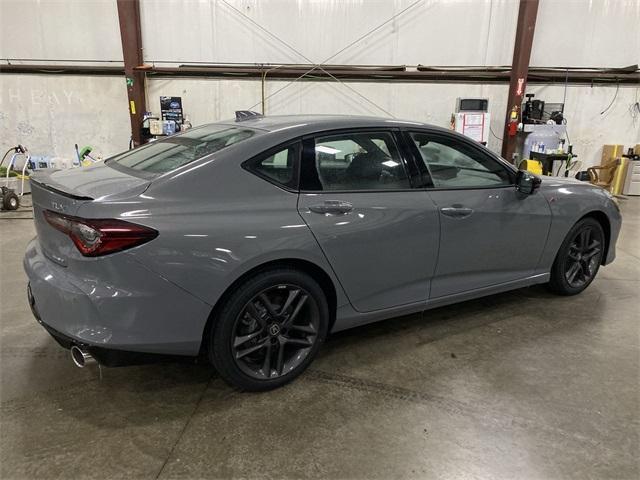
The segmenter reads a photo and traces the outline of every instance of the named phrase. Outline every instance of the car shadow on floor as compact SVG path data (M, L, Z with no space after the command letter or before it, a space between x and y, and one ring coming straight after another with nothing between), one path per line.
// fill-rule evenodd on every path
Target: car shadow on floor
M51 402L69 415L88 421L84 413L88 405L98 410L108 402L109 409L124 412L128 410L138 411L146 405L155 405L165 418L173 413L180 418L184 413L173 408L175 403L192 402L208 388L214 387L224 395L236 395L237 391L223 383L210 365L189 360L183 362L165 361L147 365L107 368L90 367L80 370L71 366L71 360L57 355L46 367L50 374L48 387L37 394L47 402ZM426 311L422 314L402 316L336 333L330 336L321 350L318 360L324 363L341 362L340 357L353 350L369 351L376 350L376 344L395 341L400 345L424 345L513 317L525 309L532 309L542 300L548 302L560 298L547 292L544 287L536 286ZM34 358L28 367L32 372L25 374L38 379L38 371L43 368L42 359ZM122 414L130 421L136 422L153 421L155 417L144 414ZM52 338L47 348L59 348ZM77 404L78 408L68 408L72 396L71 404ZM27 384L22 390L30 391Z
M427 310L421 313L386 319L373 323L334 333L327 340L325 348L390 335L395 336L409 335L420 333L423 339L422 343L428 343L468 330L499 321L507 315L511 315L524 304L534 300L559 298L544 287L539 285L494 295Z

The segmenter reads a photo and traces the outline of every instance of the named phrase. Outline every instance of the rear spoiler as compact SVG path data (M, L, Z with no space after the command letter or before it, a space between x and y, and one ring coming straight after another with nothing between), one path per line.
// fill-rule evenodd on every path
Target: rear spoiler
M76 200L94 200L94 198L86 196L72 194L58 189L49 185L44 182L40 181L30 178L30 182L50 191L62 196Z

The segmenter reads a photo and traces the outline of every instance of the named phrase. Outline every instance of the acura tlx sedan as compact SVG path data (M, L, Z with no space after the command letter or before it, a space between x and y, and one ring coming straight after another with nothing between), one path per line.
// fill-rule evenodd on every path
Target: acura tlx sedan
M600 266L612 262L622 218L611 195L599 187L565 178L540 178L516 169L484 147L454 132L416 122L349 116L297 116L263 117L246 111L235 120L207 125L120 154L88 168L37 172L31 179L37 237L29 243L23 263L29 278L28 298L35 317L81 367L89 361L111 366L143 362L160 354L208 359L227 382L244 390L264 390L280 386L298 376L312 361L329 332L542 282L561 295L578 294L592 282Z

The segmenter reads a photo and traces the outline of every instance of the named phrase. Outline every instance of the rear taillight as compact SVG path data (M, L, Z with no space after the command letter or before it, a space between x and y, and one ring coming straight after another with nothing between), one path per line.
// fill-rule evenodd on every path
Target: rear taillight
M46 209L44 216L48 223L56 229L69 236L75 245L83 256L92 257L100 256L128 249L145 243L155 238L159 234L156 230L143 226L125 221L114 219L86 219L60 214Z

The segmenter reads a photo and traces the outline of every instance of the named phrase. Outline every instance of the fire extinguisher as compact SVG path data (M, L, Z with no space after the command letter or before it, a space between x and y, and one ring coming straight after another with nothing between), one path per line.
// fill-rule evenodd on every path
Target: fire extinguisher
M514 105L510 112L509 116L508 131L508 136L515 136L517 132L519 121L519 107L516 105Z

